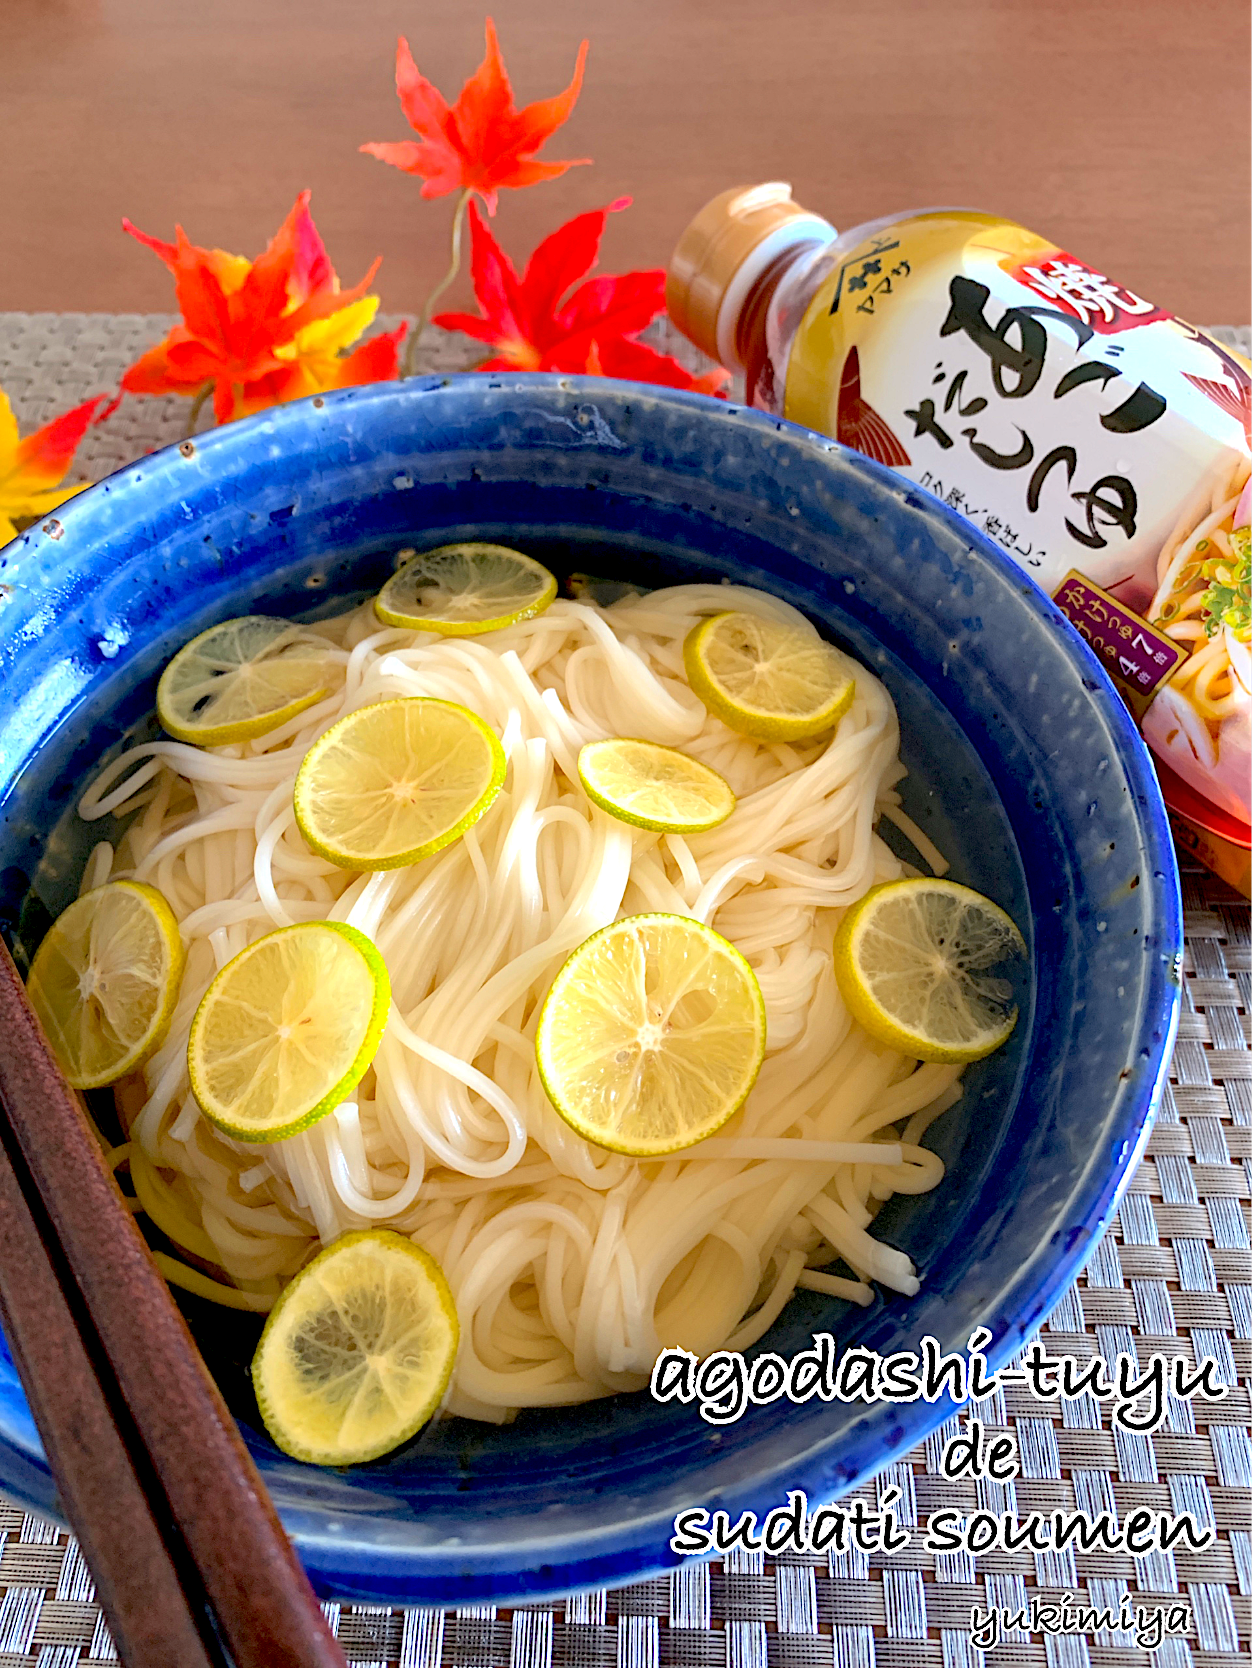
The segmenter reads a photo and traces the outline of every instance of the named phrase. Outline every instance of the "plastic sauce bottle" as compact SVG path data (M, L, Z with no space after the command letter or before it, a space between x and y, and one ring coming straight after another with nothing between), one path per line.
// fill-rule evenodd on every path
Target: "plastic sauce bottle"
M786 184L729 190L708 204L685 231L670 264L666 299L672 321L708 355L744 372L749 403L828 435L906 475L961 512L1048 591L1101 658L1141 723L1147 741L1197 797L1246 855L1252 779L1248 492L1252 447L1252 379L1244 358L1016 223L964 209L940 208L887 217L842 232L794 202Z

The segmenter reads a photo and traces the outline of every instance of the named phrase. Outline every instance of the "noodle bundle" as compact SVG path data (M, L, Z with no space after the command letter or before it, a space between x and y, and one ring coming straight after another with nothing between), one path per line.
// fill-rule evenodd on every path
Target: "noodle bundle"
M175 911L189 956L171 1031L141 1075L118 1088L140 1204L201 1271L161 1265L194 1290L211 1291L224 1270L237 1303L263 1310L318 1247L350 1228L387 1226L410 1236L440 1262L456 1300L462 1336L448 1410L498 1422L520 1407L568 1404L644 1385L662 1346L743 1348L765 1333L798 1285L867 1304L873 1279L906 1294L918 1290L911 1262L867 1231L884 1199L935 1187L944 1166L918 1143L927 1124L959 1096L958 1067L919 1064L876 1045L848 1017L834 980L830 943L841 913L875 884L908 872L874 831L880 813L894 818L937 867L942 860L898 809L899 733L891 698L870 672L858 668L854 703L832 736L800 744L760 743L729 730L694 697L683 674L682 641L702 616L730 607L788 621L801 619L788 605L753 590L698 584L627 597L609 607L559 599L541 616L474 640L380 627L369 604L316 626L336 671L332 695L256 742L207 750L167 741L132 748L100 773L78 807L84 819L124 818L124 833L92 851L83 889L126 875L157 885ZM540 1001L565 958L591 934L622 915L658 909L713 926L745 955L761 985L768 1025L766 1062L744 1107L721 1133L666 1159L641 1162L591 1146L558 1117L538 1080L533 1039ZM374 1064L347 1102L305 1133L265 1146L235 1144L202 1118L187 1078L190 1021L214 973L272 928L314 919L345 920L373 939L388 964L394 1003ZM510 769L492 809L455 844L408 868L353 875L312 854L294 825L293 780L308 746L342 715L374 701L413 694L467 705L500 735ZM676 746L723 774L739 800L727 823L687 838L629 827L594 807L580 788L576 760L583 743L620 734ZM821 1272L840 1259L854 1278Z

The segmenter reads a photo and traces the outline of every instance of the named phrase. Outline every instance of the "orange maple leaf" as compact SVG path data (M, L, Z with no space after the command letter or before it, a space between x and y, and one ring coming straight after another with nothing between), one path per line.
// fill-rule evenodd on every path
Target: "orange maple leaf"
M7 396L0 389L0 547L16 536L15 522L45 515L84 487L85 483L67 487L62 484L80 441L105 396L99 395L60 415L22 439Z
M308 209L310 192L304 191L264 253L254 261L216 249L205 249L190 243L180 225L173 244L146 235L124 219L123 228L156 253L172 271L183 322L131 366L122 378L122 388L130 393L199 395L212 388L216 418L221 423L304 395L356 382L388 379L397 375L397 350L405 327L373 340L347 356L343 351L366 330L378 309L378 297L365 295L380 263L376 260L360 283L345 293L340 285Z
M536 161L536 152L569 117L579 94L589 42L581 42L572 81L562 93L517 110L492 19L486 19L486 52L481 65L464 85L455 105L449 106L440 91L418 71L405 37L398 39L396 85L401 105L420 142L371 142L359 149L424 180L421 195L429 200L458 191L478 191L491 215L495 213L498 189L518 189L559 176L573 166L589 164L590 158L556 162Z

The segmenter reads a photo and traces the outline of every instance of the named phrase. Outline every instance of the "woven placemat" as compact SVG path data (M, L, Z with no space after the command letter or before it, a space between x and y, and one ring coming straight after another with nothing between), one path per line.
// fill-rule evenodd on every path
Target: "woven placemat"
M1247 1202L1252 1194L1252 950L1247 903L1183 857L1186 986L1168 1090L1151 1142L1113 1227L1042 1331L1050 1352L1082 1358L1162 1354L1215 1360L1229 1394L1221 1401L1172 1401L1167 1423L1151 1438L1112 1429L1107 1404L1044 1402L1008 1386L980 1407L983 1421L1016 1435L1023 1474L1013 1483L951 1481L938 1474L943 1431L857 1492L873 1505L887 1487L900 1488L902 1521L915 1523L941 1507L1025 1512L1051 1509L1188 1511L1216 1537L1206 1549L1145 1555L1054 1553L928 1554L918 1541L893 1558L853 1553L774 1560L745 1551L711 1563L692 1563L668 1577L510 1610L482 1604L449 1611L327 1604L327 1613L351 1664L374 1668L979 1668L984 1654L968 1638L971 1607L1023 1609L1037 1596L1117 1611L1125 1593L1139 1606L1186 1605L1190 1628L1149 1654L1126 1632L1013 1636L986 1655L997 1668L1145 1668L1154 1654L1163 1668L1234 1668L1252 1641L1252 1269ZM75 1540L37 1517L0 1502L0 1668L88 1668L117 1659ZM25 428L106 387L169 323L155 316L0 315L0 378ZM179 400L128 400L105 428L90 431L79 462L91 478L181 435L187 405ZM473 364L475 344L438 337L423 354L424 369L453 371ZM1223 340L1248 352L1248 331L1220 330Z

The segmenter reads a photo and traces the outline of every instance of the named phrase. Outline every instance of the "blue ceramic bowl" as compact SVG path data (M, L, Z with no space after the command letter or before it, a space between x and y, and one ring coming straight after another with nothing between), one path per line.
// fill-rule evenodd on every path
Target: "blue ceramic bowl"
M218 619L259 609L306 615L378 588L398 547L470 538L516 542L557 568L655 582L724 576L786 596L886 681L901 714L907 809L951 859L955 876L997 899L1026 930L1035 973L1011 1044L967 1074L965 1098L930 1133L950 1172L937 1194L892 1202L875 1230L914 1257L924 1280L918 1299L880 1298L866 1311L808 1292L791 1302L763 1344L788 1356L820 1329L886 1353L931 1335L958 1351L978 1324L993 1330L992 1364L1001 1363L1038 1329L1105 1227L1145 1142L1176 1023L1181 935L1176 868L1148 755L1102 670L1050 601L972 527L906 481L822 438L728 404L600 380L483 376L364 388L300 403L148 457L88 492L0 554L0 657L5 689L0 754L0 899L6 931L32 950L44 923L70 899L90 837L67 813L95 762L151 711L157 672L180 643ZM287 1460L248 1419L242 1348L206 1343L279 1510L318 1588L344 1598L448 1604L532 1596L641 1577L677 1563L667 1546L675 1513L690 1506L764 1512L801 1487L813 1502L835 1498L925 1436L951 1411L948 1405L775 1404L715 1430L691 1408L631 1394L570 1410L524 1412L508 1429L451 1420L388 1460L339 1473ZM37 1510L56 1511L53 1483L8 1356L0 1356L0 1488Z

